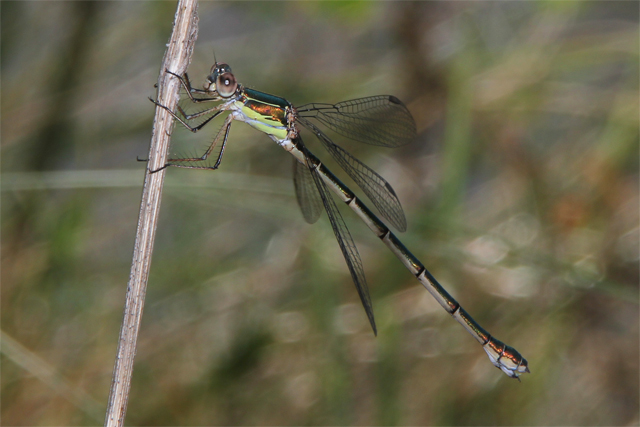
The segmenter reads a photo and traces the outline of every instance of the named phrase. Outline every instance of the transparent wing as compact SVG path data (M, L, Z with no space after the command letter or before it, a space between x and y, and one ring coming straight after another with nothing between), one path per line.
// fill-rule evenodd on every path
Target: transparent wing
M362 303L375 335L377 335L377 329L375 323L372 305L367 285L361 260L354 242L338 209L321 176L316 167L320 163L306 148L299 138L298 145L305 155L307 162L307 166L310 172L330 221L333 230L341 250Z
M368 144L389 147L396 147L407 144L416 138L416 127L413 117L406 107L398 98L388 95L375 96L346 101L334 104L310 103L297 108L297 113L299 117L316 119L330 129L341 135L354 140Z
M294 182L296 197L304 218L307 223L312 224L318 220L322 212L322 201L315 186L313 178L308 167L304 165L294 158L293 160Z
M383 217L387 219L394 227L400 231L406 231L407 226L405 216L399 200L392 187L385 179L363 163L351 155L345 150L334 143L320 130L306 119L299 118L299 122L313 132L320 140L324 146L334 159L363 191L369 198L379 211Z

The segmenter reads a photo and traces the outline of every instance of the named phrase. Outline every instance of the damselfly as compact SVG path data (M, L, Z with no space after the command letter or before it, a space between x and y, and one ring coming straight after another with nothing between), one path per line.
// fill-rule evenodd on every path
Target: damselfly
M396 97L387 95L367 97L333 104L314 103L295 107L286 99L247 88L237 82L229 65L215 61L202 89L193 88L186 73L182 76L166 71L179 79L191 102L197 104L218 103L191 115L179 106L177 114L151 98L157 106L165 109L186 128L195 133L224 112L229 112L221 128L203 154L193 157L170 158L163 167L151 172L156 172L170 166L198 169L218 169L222 158L233 120L243 121L265 134L294 156L294 182L297 199L305 220L310 223L316 222L324 207L374 333L377 334L372 305L360 257L351 235L329 191L333 191L341 201L347 204L402 262L446 311L452 315L483 347L494 365L514 379L529 371L527 361L513 348L494 338L480 326L436 280L421 263L398 239L380 219L373 214L355 194L332 173L304 144L300 132L300 125L315 135L335 160L364 192L387 221L400 231L406 230L406 220L398 198L389 183L378 174L337 145L310 120L316 120L338 134L357 141L378 146L395 147L411 142L416 137L416 127L412 116L404 104ZM216 158L212 151L221 140L221 146Z

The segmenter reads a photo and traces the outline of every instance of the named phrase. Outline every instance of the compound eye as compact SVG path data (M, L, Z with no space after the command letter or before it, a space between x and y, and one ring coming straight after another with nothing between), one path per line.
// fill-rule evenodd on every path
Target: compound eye
M237 83L235 78L233 74L229 72L225 72L217 77L216 88L218 92L221 96L225 98L229 97L234 94L237 88Z

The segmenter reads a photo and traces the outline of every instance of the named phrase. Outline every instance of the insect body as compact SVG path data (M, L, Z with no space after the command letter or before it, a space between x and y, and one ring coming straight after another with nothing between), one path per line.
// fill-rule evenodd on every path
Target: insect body
M493 364L512 378L518 378L520 374L529 372L528 363L515 349L494 338L480 326L436 280L421 263L400 241L381 220L306 147L300 134L300 128L304 127L313 133L336 161L364 192L388 222L399 231L406 231L405 216L395 192L385 179L337 145L310 120L315 120L341 135L360 142L387 147L397 147L410 142L417 136L413 118L404 104L394 96L385 95L368 97L332 104L311 103L296 108L286 99L244 87L238 83L228 65L216 62L212 67L203 89L193 89L186 74L182 76L166 71L179 79L192 102L198 104L217 104L194 114L188 114L179 106L177 114L152 99L158 106L166 109L175 119L192 132L197 132L222 113L229 112L219 131L205 152L199 157L171 158L160 170L170 166L198 169L217 169L221 162L232 122L241 121L262 132L294 156L294 183L298 203L307 222L314 223L325 210L374 333L377 332L372 306L361 260L354 242L332 197L330 191L347 204L402 262L447 312L451 314L483 347ZM222 146L214 164L209 163L214 147L221 141ZM203 121L195 127L188 124L196 119Z

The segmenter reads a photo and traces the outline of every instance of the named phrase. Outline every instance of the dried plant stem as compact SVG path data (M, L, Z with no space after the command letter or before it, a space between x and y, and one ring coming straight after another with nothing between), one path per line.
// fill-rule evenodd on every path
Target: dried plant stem
M127 289L125 306L108 405L105 420L105 426L123 426L129 397L133 365L147 284L164 180L165 170L152 174L147 171L158 169L166 163L173 119L165 109L156 108L156 112L150 149L148 167L145 178L130 275ZM158 81L158 101L173 110L177 104L180 84L176 78L164 71L168 70L182 75L188 67L197 35L197 0L179 0L174 22L173 31L162 64Z

